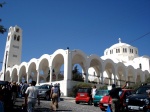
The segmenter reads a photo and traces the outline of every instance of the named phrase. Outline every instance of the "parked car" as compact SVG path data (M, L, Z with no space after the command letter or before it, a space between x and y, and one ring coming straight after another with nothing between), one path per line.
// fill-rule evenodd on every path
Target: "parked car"
M107 90L97 90L93 100L94 106L100 105L99 104L99 102L103 96L107 95L109 91Z
M119 92L120 100L120 108L121 110L119 111L123 111L125 107L125 104L124 104L126 97L132 94L133 92L133 90L131 89L121 89L123 90ZM108 105L111 107L112 99L109 95L105 95L101 100L100 99L99 106L102 111L105 111L107 109Z
M12 93L10 88L11 88L8 81L0 81L0 101L4 104L3 107L5 112L10 112L13 108L13 104L14 106L15 102L12 98Z
M128 112L131 111L135 111L139 110L143 112L149 112L150 110L150 97L148 95L147 90L150 90L150 85L145 85L141 86L134 92L135 93L127 97L125 103L126 101L126 107Z
M90 106L92 104L92 100L91 89L93 88L79 88L77 92L75 100L76 104L83 103L88 103Z
M53 85L45 84L43 85L37 86L35 87L39 90L39 94L40 98L44 98L46 100L50 100L51 99L50 94L52 86Z

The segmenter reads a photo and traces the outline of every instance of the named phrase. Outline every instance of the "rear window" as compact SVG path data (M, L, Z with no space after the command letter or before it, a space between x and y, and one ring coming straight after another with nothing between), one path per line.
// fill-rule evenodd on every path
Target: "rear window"
M138 88L136 92L136 94L147 94L147 90L150 90L150 86L143 87L143 86L139 88Z
M91 91L91 90L87 88L81 88L77 90L79 91L77 92L86 93Z
M103 96L108 94L108 91L98 91L97 90L96 95L100 95Z

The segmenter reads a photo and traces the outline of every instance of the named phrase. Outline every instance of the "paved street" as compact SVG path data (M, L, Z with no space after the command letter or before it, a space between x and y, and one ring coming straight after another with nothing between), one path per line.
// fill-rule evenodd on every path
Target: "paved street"
M88 105L83 103L79 104L75 104L75 103L74 99L68 99L64 98L64 100L62 97L62 101L59 102L59 107L57 111L62 112L67 112L65 111L70 112L103 112L98 108L100 107L96 107L92 105ZM41 100L41 103L39 107L37 104L35 108L35 112L53 112L49 109L50 105L49 107L50 104L50 101ZM17 99L17 101L15 105L14 110L16 112L22 112L21 107L21 106L23 103L23 99Z

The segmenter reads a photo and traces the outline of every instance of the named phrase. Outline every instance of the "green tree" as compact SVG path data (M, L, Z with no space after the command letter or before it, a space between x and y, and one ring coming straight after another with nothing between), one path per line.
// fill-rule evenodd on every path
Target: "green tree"
M2 34L6 32L7 30L4 26L0 24L0 33ZM0 4L1 9L5 3L5 2L1 3ZM2 19L0 17L0 22L2 22Z
M83 74L79 72L77 66L77 64L72 71L72 80L77 81L82 81L83 83L84 79L83 76L81 75Z

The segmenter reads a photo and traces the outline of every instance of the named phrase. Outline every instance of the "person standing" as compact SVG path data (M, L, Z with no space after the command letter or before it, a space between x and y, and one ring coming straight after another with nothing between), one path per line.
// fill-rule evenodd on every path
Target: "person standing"
M94 85L92 89L92 103L94 98L94 97L96 93L97 89L96 85Z
M120 112L120 107L119 109L120 105L120 100L119 91L123 91L121 90L124 89L126 87L127 83L126 81L126 83L121 89L120 87L118 88L117 89L115 84L112 84L112 88L109 93L110 97L112 98L112 102L111 106L112 112Z
M33 112L34 111L34 107L36 103L36 102L38 98L38 105L40 105L40 101L39 92L37 88L35 87L36 83L37 82L33 81L31 82L31 86L26 89L25 94L25 104L27 107L27 112Z

